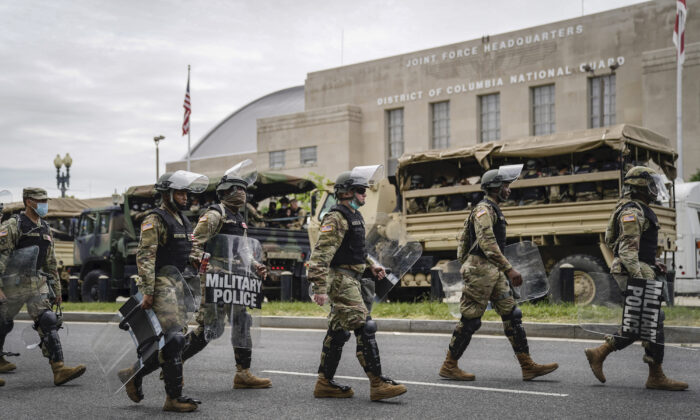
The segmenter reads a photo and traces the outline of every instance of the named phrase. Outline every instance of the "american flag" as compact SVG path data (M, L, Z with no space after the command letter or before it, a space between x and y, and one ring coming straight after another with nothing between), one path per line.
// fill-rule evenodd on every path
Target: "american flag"
M190 126L189 124L191 111L190 95L189 74L188 79L186 93L183 106L184 108L184 119L182 129L183 132L182 135L188 134Z
M673 42L677 49L678 55L678 62L681 66L684 62L685 58L685 47L684 42L685 24L687 13L686 0L677 0L676 4L677 6L677 11L673 36Z

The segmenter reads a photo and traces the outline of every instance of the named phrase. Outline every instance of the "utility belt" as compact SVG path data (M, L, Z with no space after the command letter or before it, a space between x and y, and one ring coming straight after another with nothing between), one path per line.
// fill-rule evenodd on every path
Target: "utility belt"
M356 280L359 281L363 278L363 273L362 273L352 270L335 266L331 266L330 268L334 270L338 271L346 275L351 277Z

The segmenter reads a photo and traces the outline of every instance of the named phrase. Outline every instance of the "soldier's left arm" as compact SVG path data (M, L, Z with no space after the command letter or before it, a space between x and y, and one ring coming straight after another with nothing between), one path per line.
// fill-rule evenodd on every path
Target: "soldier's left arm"
M214 210L207 210L198 220L198 222L193 231L193 235L194 239L192 249L189 257L191 261L200 261L204 253L204 245L219 231L221 223L222 217L220 213Z
M141 227L141 237L138 246L136 256L137 267L140 280L138 287L140 292L144 295L153 295L155 287L155 279L156 275L155 270L156 255L158 246L165 244L167 240L167 234L166 229L162 224L161 218L156 213L150 213L143 221Z
M327 293L327 278L330 264L338 249L348 229L347 223L342 223L346 220L337 212L330 212L324 216L320 231L319 238L313 249L312 253L308 262L308 269L307 280L311 282L314 293L321 295Z
M54 290L57 296L61 296L61 284L59 274L58 276L57 263L55 252L54 239L51 234L51 243L47 252L46 258L43 264L43 271L54 277Z

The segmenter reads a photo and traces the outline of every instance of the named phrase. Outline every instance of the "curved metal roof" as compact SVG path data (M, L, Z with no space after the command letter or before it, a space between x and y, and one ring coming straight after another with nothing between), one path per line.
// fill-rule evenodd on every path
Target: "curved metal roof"
M255 151L257 147L257 119L300 112L304 111L304 85L278 91L257 99L235 111L208 132L191 150L192 159L234 154Z

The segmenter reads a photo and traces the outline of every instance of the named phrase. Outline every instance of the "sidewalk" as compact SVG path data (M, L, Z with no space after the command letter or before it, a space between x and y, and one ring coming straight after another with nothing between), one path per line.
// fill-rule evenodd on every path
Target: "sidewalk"
M451 334L458 320L425 320L403 319L380 319L375 319L379 332L435 333ZM601 339L600 335L584 331L578 324L536 323L523 322L528 336L533 337L559 338L566 339ZM271 328L294 328L327 330L327 319L320 317L264 316L261 319L261 326ZM665 326L665 336L668 343L682 342L700 344L700 327ZM107 322L114 317L115 313L91 312L64 312L63 316L64 322ZM502 323L497 321L484 321L477 334L484 335L503 335ZM30 320L29 315L25 311L17 315L17 320Z

